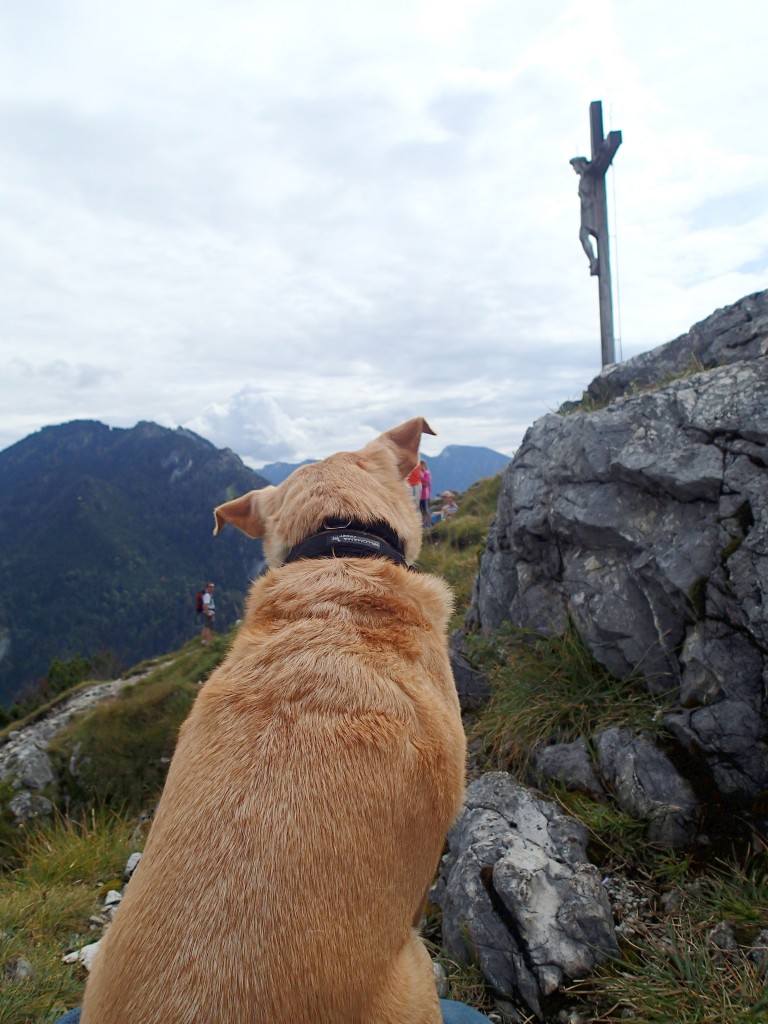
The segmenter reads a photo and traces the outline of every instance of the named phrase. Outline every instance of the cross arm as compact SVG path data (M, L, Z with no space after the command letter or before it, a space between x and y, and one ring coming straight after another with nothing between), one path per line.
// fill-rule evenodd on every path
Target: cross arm
M621 131L611 131L605 139L590 163L589 171L592 175L601 176L605 174L612 161L615 154L622 142L622 135Z

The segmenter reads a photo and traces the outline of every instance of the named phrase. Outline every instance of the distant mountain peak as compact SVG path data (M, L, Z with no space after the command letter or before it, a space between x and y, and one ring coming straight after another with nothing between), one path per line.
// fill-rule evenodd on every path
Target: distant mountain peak
M500 473L510 461L510 457L487 447L463 445L449 445L437 456L423 456L429 466L432 477L432 491L435 496L447 490L459 493L464 491L476 481ZM297 464L282 462L269 463L256 471L274 485L279 484L297 468L318 460L309 459Z
M225 626L239 617L250 579L259 573L262 556L261 544L232 529L214 539L212 509L229 498L265 486L268 481L246 466L232 450L221 450L189 430L167 428L146 420L130 428L111 428L97 421L81 420L44 428L0 452L0 592L12 596L0 605L0 704L9 702L27 686L35 686L54 658L91 657L108 650L126 667L187 640L197 631L192 598L204 579L216 580L220 623Z

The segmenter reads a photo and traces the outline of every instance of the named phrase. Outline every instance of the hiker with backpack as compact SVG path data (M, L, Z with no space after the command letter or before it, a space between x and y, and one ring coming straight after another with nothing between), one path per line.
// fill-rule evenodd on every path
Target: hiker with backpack
M207 646L210 642L215 624L215 608L214 593L215 583L209 582L204 589L197 596L197 606L198 614L202 614L202 627L201 642L203 646Z

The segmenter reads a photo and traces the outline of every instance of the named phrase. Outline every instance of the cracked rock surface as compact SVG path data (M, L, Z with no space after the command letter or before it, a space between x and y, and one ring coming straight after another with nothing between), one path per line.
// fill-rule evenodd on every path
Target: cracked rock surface
M443 943L448 953L463 961L476 957L485 976L501 996L524 1004L538 1016L542 1011L542 1002L568 979L583 977L618 951L610 905L597 868L588 861L586 853L587 830L552 803L541 799L505 773L496 772L481 776L468 787L463 811L449 835L449 848L431 897L443 908Z
M768 677L768 292L762 292L715 314L672 343L606 371L590 387L590 394L619 395L606 408L542 417L530 429L504 475L497 513L482 557L466 628L494 631L504 622L543 633L563 632L571 621L597 660L618 679L634 673L651 692L664 693L673 706L666 717L665 753L687 777L675 783L680 813L661 830L661 841L679 845L693 828L694 810L688 783L701 801L749 812L768 785L768 724L765 699ZM636 800L635 812L659 829L659 815ZM609 788L619 777L608 770Z

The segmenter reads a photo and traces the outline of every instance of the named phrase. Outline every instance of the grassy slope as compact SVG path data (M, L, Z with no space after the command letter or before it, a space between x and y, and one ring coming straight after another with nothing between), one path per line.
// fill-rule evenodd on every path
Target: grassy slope
M170 659L163 660L138 683L122 691L116 699L99 706L87 716L73 720L51 745L52 756L62 782L58 797L61 806L77 813L95 806L136 814L152 806L162 787L169 762L174 750L178 729L191 708L199 687L222 659L230 641L226 635L215 635L210 647L202 648L198 639L189 642ZM76 776L72 775L66 768L74 754L77 761Z
M121 875L128 853L141 846L135 838L136 812L154 804L179 724L201 681L223 656L228 640L220 636L212 650L192 643L154 668L144 681L113 704L74 725L57 743L58 757L68 759L78 742L92 760L76 791L68 788L60 796L85 808L92 801L121 811L87 813L81 826L64 819L28 839L21 851L21 866L0 878L0 964L24 955L36 972L31 981L6 984L0 1006L0 1024L54 1021L64 1008L77 1004L84 981L83 969L60 964L60 954L89 940L88 917L99 908L105 881ZM642 828L611 805L557 790L550 795L586 824L592 835L591 855L607 871L624 873L648 895L648 911L622 941L622 961L573 986L565 1001L592 1024L608 1024L629 1019L642 1024L767 1021L766 967L747 957L747 947L768 924L768 880L766 851L760 844L713 865L647 849ZM477 641L475 655L489 673L495 695L485 711L467 724L485 767L523 771L530 743L553 738L567 739L578 734L581 722L602 719L656 729L657 707L637 689L606 677L573 635L554 641L507 632ZM475 485L461 499L459 516L436 527L419 560L423 569L444 574L458 594L454 625L462 624L484 536L494 512L499 478ZM476 969L444 961L451 983L451 996L489 1010L494 1004ZM737 948L717 953L707 935L724 920L732 923ZM428 938L438 956L439 920L433 916L428 923Z
M199 685L223 658L231 638L219 635L207 649L194 640L175 654L134 670L148 673L139 683L123 691L116 699L71 722L52 747L60 768L76 751L81 767L76 781L63 771L65 782L57 795L60 806L71 813L59 815L54 823L26 834L0 826L0 863L6 866L0 877L0 970L22 957L32 966L33 976L25 981L5 981L0 999L0 1024L48 1024L80 1002L86 975L83 967L62 964L62 955L99 938L89 927L89 918L100 911L107 888L119 888L127 857L143 847L142 811L150 811L159 796L179 726L191 706Z
M23 845L23 865L10 875L0 878L0 962L4 971L21 956L30 964L33 975L24 981L3 980L0 998L0 1024L49 1024L80 1002L85 978L84 968L62 964L62 954L96 940L98 933L89 932L89 917L99 912L107 888L119 887L127 858L136 846L133 835L136 824L116 816L107 816L94 813L79 824L62 818L54 824L30 835Z
M452 518L436 524L425 538L418 564L425 571L442 576L452 587L456 600L456 610L451 624L452 628L460 628L470 603L473 582L489 525L494 515L501 483L501 476L496 476L477 482L458 498L459 512Z

